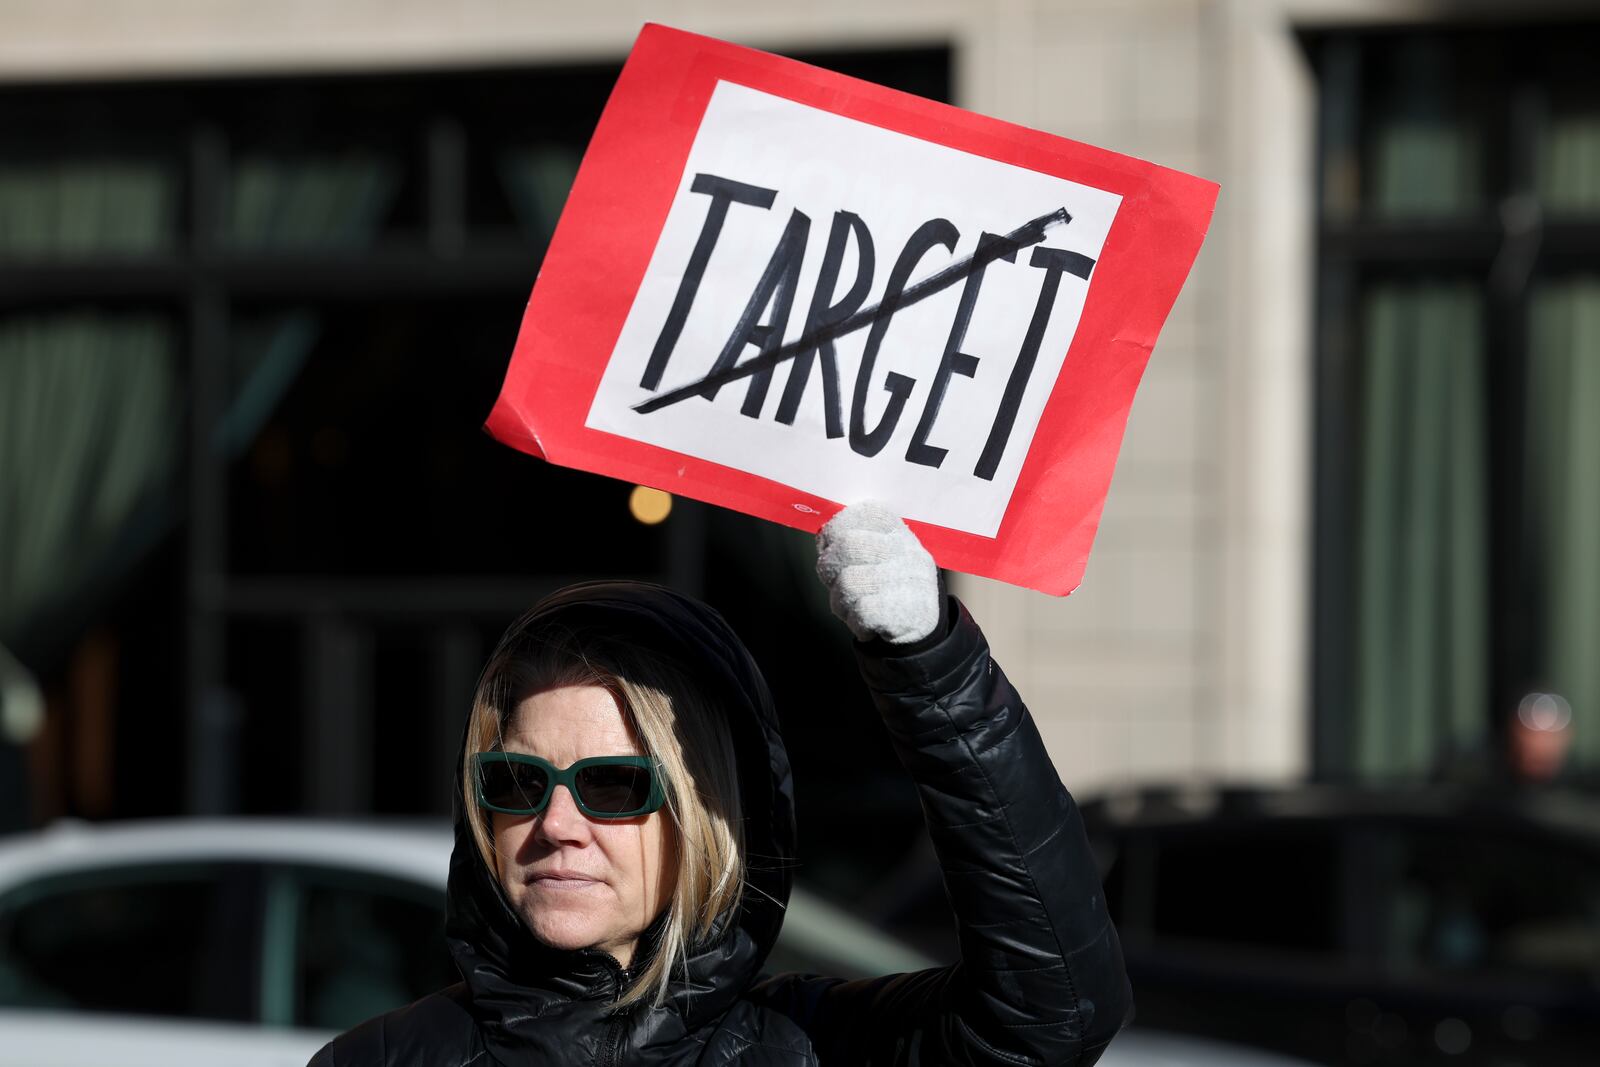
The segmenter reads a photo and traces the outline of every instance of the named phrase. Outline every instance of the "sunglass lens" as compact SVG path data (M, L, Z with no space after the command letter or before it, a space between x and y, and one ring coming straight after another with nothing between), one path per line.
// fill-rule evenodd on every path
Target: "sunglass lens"
M516 810L531 811L542 803L549 788L549 779L544 769L535 765L485 760L480 766L484 798L494 807Z
M596 764L579 769L576 778L578 788L584 802L592 811L605 814L618 814L636 811L646 806L651 794L651 773L647 768L620 764Z

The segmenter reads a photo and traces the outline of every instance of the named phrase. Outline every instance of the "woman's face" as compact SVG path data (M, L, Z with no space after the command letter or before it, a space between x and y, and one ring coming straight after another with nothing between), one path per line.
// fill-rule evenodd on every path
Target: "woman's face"
M551 947L569 950L592 947L606 950L625 967L630 966L638 936L667 905L675 884L672 831L663 811L623 820L591 819L578 808L566 787L557 786L543 812L529 817L492 813L494 842L499 861L499 877L511 904L535 936ZM644 755L614 696L604 688L585 685L556 687L536 693L520 702L504 737L505 751L540 756L561 769L587 756Z

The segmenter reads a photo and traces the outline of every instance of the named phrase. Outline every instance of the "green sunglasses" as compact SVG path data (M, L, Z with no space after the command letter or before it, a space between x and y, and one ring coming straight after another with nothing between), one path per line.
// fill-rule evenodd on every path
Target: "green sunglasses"
M666 796L657 759L643 756L597 756L579 760L563 770L538 756L498 751L478 753L474 758L478 805L491 811L514 815L536 815L546 808L557 784L566 787L580 811L595 819L625 819L656 812L665 802Z

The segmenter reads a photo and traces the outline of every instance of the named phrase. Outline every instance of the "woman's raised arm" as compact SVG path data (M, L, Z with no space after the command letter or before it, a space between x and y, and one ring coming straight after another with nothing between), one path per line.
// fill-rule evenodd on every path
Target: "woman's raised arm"
M933 593L940 610L934 630L919 639L902 631L899 644L877 638L856 645L860 668L904 766L915 780L958 926L961 961L952 967L857 981L787 977L771 980L757 993L805 1025L825 1063L901 1064L1092 1064L1130 1015L1133 1005L1118 943L1077 808L1059 779L1028 711L993 659L978 626L954 598L940 598ZM839 530L825 531L822 571L838 611L855 597L841 582L874 587L873 597L917 601L900 583L914 573L891 542L898 536L878 529L860 552L838 542ZM856 632L892 633L895 624L872 619L870 606L847 620Z

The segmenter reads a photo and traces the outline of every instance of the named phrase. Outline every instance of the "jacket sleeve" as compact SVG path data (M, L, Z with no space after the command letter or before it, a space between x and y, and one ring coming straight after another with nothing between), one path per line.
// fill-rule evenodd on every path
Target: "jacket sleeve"
M915 780L958 926L961 961L952 967L858 981L806 978L774 979L767 992L774 1004L806 1027L824 1064L1040 1064L1091 1065L1132 1012L1131 990L1078 810L1050 761L1030 714L995 662L978 627L959 602L949 598L955 614L945 635L901 652L881 643L857 645L861 670L906 769Z

